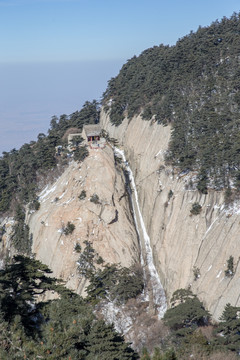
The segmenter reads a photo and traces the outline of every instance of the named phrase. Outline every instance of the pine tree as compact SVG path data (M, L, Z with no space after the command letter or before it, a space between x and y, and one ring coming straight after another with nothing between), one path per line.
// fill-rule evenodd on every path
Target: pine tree
M19 255L14 257L12 264L8 264L4 270L0 270L0 302L2 314L5 321L11 322L14 321L15 316L20 316L21 321L27 332L31 332L34 327L34 315L37 315L38 309L38 305L33 306L38 296L43 294L48 290L54 290L57 288L56 279L48 276L51 272L46 265L43 265L40 261Z
M210 316L209 312L205 309L203 305L196 296L195 296L190 292L182 297L182 302L175 306L167 310L165 314L163 319L166 325L170 327L170 329L174 331L177 336L183 336L194 331L198 326L203 326L207 324L209 320Z
M99 360L125 360L129 359L133 360L138 359L138 355L129 346L126 342L125 344L123 336L116 333L112 325L106 325L103 321L99 320L93 325L90 332L88 336L88 344L87 349L89 352L85 360L90 360L94 359Z
M240 311L240 307L236 307L232 306L228 303L225 307L222 315L220 319L221 321L217 328L216 333L223 335L218 337L218 341L222 344L226 346L229 350L238 352L239 354L240 348L240 316L239 318Z

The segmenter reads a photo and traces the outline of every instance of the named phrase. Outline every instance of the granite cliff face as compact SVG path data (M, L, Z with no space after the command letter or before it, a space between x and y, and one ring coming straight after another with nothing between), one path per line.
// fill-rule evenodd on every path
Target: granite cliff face
M101 117L101 125L109 133L110 137L116 138L124 149L127 158L134 174L141 209L146 227L151 240L155 263L169 302L173 292L180 288L191 288L205 304L217 321L227 303L240 307L240 296L239 291L240 281L239 256L240 240L239 236L240 224L240 203L236 203L228 208L224 205L224 197L222 193L209 190L207 195L200 194L194 187L195 173L181 174L164 163L164 155L170 139L171 129L168 125L164 127L156 123L142 120L140 116L133 118L130 122L126 118L121 125L117 127L111 125L108 115L102 110ZM234 268L235 272L232 277L226 277L227 261L232 254L234 258ZM191 215L192 205L197 202L202 206L200 215Z
M84 249L84 241L89 240L97 252L108 263L119 263L128 267L135 261L139 260L138 242L135 228L132 219L127 198L125 194L125 182L123 174L115 169L113 151L108 145L105 149L89 149L89 156L80 164L73 161L55 183L47 186L39 195L40 209L33 213L28 213L27 222L33 235L33 251L38 259L49 266L53 271L53 275L66 281L66 286L82 294L85 284L79 275L77 269L77 263L79 255L75 250L75 246L78 242ZM70 235L64 235L63 230L69 222L75 225L75 230ZM99 199L96 203L91 201L93 195L97 195ZM86 190L86 197L79 199L79 195Z

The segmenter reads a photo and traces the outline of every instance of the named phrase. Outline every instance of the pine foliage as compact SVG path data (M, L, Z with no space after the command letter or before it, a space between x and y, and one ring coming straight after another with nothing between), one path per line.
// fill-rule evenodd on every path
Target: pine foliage
M183 337L187 335L192 333L198 327L207 325L210 319L210 315L198 298L190 290L178 289L173 295L171 302L174 306L169 309L166 312L163 319L165 323L174 333L176 337Z
M220 336L218 338L220 343L225 345L229 350L239 353L240 351L240 307L231 306L229 303L226 306L220 319L221 321L216 331Z
M38 136L37 141L33 141L28 144L24 144L19 150L14 149L9 152L3 152L3 156L0 159L0 214L9 211L13 212L16 202L23 206L32 201L36 201L36 192L38 189L38 181L41 176L45 176L51 171L56 168L57 163L61 160L56 155L56 151L55 146L62 145L66 142L64 135L69 128L78 128L80 132L84 124L95 124L99 119L99 107L95 99L93 102L86 102L81 109L68 116L64 114L59 117L53 116L49 126L48 135L41 133ZM74 158L78 161L82 161L88 154L86 147L81 147L74 152Z
M239 190L240 182L240 165L239 161L240 141L239 115L240 111L240 84L239 80L240 70L239 58L240 44L240 14L234 13L230 19L224 18L220 21L216 21L207 27L202 27L178 40L175 46L155 46L144 51L138 57L134 56L122 68L118 76L110 80L104 96L104 106L109 111L112 124L119 125L125 115L130 119L135 115L141 114L143 119L155 121L163 125L172 124L172 133L167 160L174 165L183 169L196 170L200 172L198 187L199 191L206 193L209 185L219 189L229 186L230 179L234 180L235 185Z
M133 360L138 359L137 353L125 342L123 337L114 330L112 325L106 325L103 320L97 320L93 312L93 307L79 296L66 289L57 279L47 276L52 272L39 261L22 256L17 256L5 269L0 271L0 359L49 359L53 360L68 359L79 359L86 360L91 359L114 360ZM44 303L39 296L50 290L58 294L58 298Z

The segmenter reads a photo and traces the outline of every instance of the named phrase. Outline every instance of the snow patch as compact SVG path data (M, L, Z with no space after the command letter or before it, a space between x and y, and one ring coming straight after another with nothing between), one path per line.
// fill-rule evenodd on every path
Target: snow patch
M66 192L65 190L59 197L58 200L59 198L59 200L63 198L63 197Z
M70 198L70 199L63 203L63 205L64 205L68 204L74 200L74 198Z
M217 217L208 228L205 234L204 239L208 233L211 229L216 221L217 221L218 217Z
M162 148L154 157L155 158L163 152Z
M55 185L49 189L48 188L48 184L40 194L39 196L39 200L43 202L45 199L46 201L46 197L50 194L56 190L56 185Z
M123 309L123 307L119 306L118 306L113 302L107 302L103 307L101 311L101 312L104 316L105 320L106 318L107 323L111 324L113 323L116 331L124 335L129 331L133 323L133 321L130 316L127 316Z
M8 220L6 223L6 225L13 225L15 222L13 218L12 220Z
M225 212L227 216L232 215L239 215L240 213L240 203L239 201L235 201L233 204L224 209L224 213Z

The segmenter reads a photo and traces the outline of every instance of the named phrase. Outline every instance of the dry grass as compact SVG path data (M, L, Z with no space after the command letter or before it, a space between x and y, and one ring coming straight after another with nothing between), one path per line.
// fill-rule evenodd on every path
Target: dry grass
M132 299L127 302L126 307L127 311L130 311L133 319L134 317L134 323L130 331L126 336L126 340L132 342L134 349L140 352L143 347L146 347L150 353L157 347L164 342L169 332L167 328L163 323L157 316L149 313L148 308L149 304L140 302L135 299Z
M214 327L213 325L209 325L207 326L199 327L198 331L201 332L202 335L209 341L211 341L214 337L213 333Z

